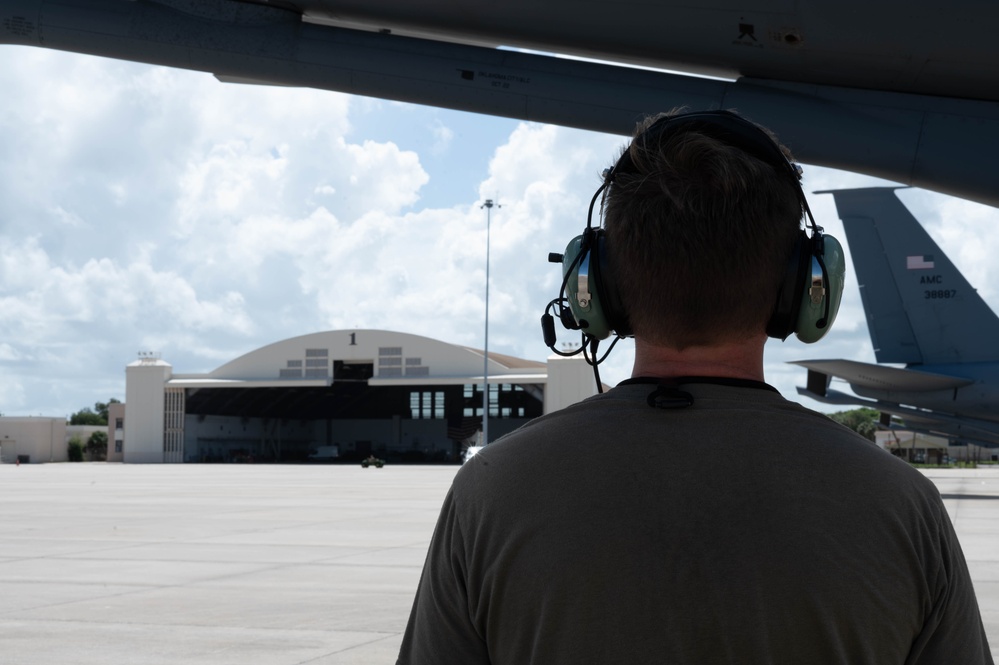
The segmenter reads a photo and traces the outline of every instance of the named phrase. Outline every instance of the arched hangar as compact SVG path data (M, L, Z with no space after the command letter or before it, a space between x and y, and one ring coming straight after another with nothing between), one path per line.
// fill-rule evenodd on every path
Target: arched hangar
M143 354L126 368L126 412L110 435L109 460L139 463L171 462L357 460L372 454L393 461L457 461L463 448L481 438L485 360L482 351L407 333L362 329L319 332L276 342L239 357L206 374L175 374L171 365L152 354ZM543 413L568 405L596 392L588 366L582 360L553 357L542 363L490 352L488 363L488 433L491 441Z

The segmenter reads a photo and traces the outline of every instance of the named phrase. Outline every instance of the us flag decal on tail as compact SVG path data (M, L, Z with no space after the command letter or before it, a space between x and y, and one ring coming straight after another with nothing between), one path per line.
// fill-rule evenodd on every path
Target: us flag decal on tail
M932 255L919 255L915 256L906 256L906 268L909 270L924 269L934 269L934 261Z

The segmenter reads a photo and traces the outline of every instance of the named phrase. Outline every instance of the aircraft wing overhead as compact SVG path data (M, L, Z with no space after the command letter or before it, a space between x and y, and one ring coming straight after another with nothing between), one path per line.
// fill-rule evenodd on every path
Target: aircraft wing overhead
M990 31L999 19L999 6L972 0L954 0L945 8L922 4L903 15L856 0L820 0L779 8L653 0L643 3L515 0L491 4L473 0L272 0L0 0L0 43L37 46L213 73L224 80L310 87L627 135L642 116L682 105L694 110L733 108L773 129L801 161L868 174L999 206L999 193L988 156L999 153L999 51ZM493 43L606 59L615 65L492 48ZM628 66L639 65L721 75L728 80L701 78Z
M926 392L951 389L971 385L975 381L964 378L871 364L848 360L805 360L790 363L804 367L819 374L841 378L854 386L894 392Z

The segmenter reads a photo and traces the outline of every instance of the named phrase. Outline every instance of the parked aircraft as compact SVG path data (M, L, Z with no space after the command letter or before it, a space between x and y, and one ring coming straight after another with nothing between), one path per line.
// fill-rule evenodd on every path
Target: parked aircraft
M999 42L992 33L999 20L999 4L962 0L907 3L903 12L893 5L863 0L818 0L809 3L681 2L674 0L583 2L576 0L509 0L499 3L456 0L61 0L0 0L0 43L31 45L208 72L225 81L313 87L628 135L639 117L680 105L695 110L733 108L775 130L802 161L876 176L999 206L991 157L999 148ZM496 48L500 45L602 60L608 64ZM716 77L706 78L663 72L663 68Z
M798 393L828 404L859 404L881 410L883 425L888 423L885 413L902 417L907 429L943 435L955 440L999 445L999 319L896 196L892 187L831 191L847 235L877 363L904 363L905 369L845 360L811 360L794 363L809 369L806 388L798 388ZM856 396L830 389L832 376L846 380Z

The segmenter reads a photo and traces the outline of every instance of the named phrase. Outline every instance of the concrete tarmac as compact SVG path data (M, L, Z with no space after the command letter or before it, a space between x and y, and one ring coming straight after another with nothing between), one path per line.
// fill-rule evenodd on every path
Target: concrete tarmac
M0 466L0 665L164 664L322 665L394 663L438 510L457 467L388 466L382 469L334 466L172 465L67 464ZM968 559L995 658L999 659L999 469L928 471L941 490Z

